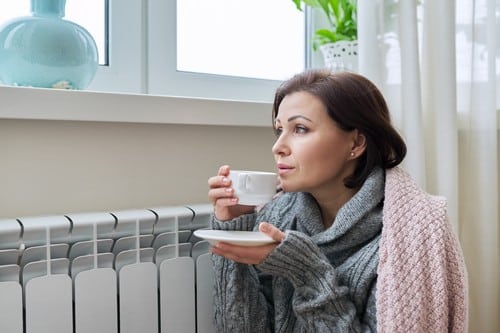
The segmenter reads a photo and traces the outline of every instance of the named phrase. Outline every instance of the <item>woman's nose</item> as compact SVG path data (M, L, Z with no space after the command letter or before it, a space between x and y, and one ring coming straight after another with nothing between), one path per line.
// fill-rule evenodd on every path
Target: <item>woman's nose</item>
M284 155L288 154L289 150L288 146L286 145L286 141L283 135L280 135L275 142L272 148L272 150L273 154L278 155Z

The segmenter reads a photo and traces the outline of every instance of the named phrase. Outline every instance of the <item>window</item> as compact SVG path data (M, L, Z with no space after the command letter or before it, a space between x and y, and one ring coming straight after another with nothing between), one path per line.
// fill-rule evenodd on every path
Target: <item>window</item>
M148 63L150 69L148 79L148 92L155 94L166 93L183 96L262 101L272 101L272 94L278 84L284 79L305 68L305 26L304 14L298 11L292 1L246 0L169 0L150 0L148 16Z
M270 101L277 85L284 79L305 68L305 24L304 14L297 10L292 1L246 0L150 0L146 1L128 0L67 0L65 18L81 25L91 32L98 45L101 66L88 90L155 94L162 95L262 101ZM16 16L29 15L29 1L8 0L0 2L0 22Z

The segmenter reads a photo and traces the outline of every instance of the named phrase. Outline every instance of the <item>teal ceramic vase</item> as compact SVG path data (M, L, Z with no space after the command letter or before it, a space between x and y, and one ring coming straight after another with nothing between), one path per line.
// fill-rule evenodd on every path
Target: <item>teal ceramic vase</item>
M85 89L91 82L95 75L98 65L98 53L95 41L87 30L75 23L64 19L66 0L31 0L31 16L21 17L8 22L0 28L0 81L7 85L52 88L77 89Z

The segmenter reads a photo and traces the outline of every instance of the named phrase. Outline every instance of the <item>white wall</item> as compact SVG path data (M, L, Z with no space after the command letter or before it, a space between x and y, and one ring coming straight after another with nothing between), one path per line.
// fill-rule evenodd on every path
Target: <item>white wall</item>
M19 113L19 118L43 118L43 114L71 113L76 109L85 107L98 108L93 100L103 96L91 94L79 94L78 106L73 107L37 96L38 90L27 91L25 96L10 97L14 88L0 88L0 218L12 218L25 216L113 210L194 203L207 203L207 178L215 173L220 165L227 163L236 168L274 170L274 163L270 148L275 138L271 129L270 105L268 114L269 126L261 125L244 126L238 125L197 125L195 120L186 120L184 124L173 124L166 121L158 123L152 120L134 122L92 121L26 119L16 119L15 112ZM110 96L115 99L128 101L119 105L118 109L125 114L147 112L149 101L156 98L140 96L141 110L129 100L131 96ZM160 102L160 108L169 109L169 100L165 99L164 103ZM14 93L25 93L23 89L17 88ZM233 122L237 122L238 114L236 109Z

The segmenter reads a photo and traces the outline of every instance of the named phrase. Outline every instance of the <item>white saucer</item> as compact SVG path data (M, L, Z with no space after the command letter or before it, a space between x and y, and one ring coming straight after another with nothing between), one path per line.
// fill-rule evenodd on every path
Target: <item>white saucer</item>
M276 242L272 238L260 232L244 231L235 231L215 230L211 230L201 229L194 231L194 235L201 238L207 240L210 244L214 245L218 242L224 242L242 246L257 246Z

